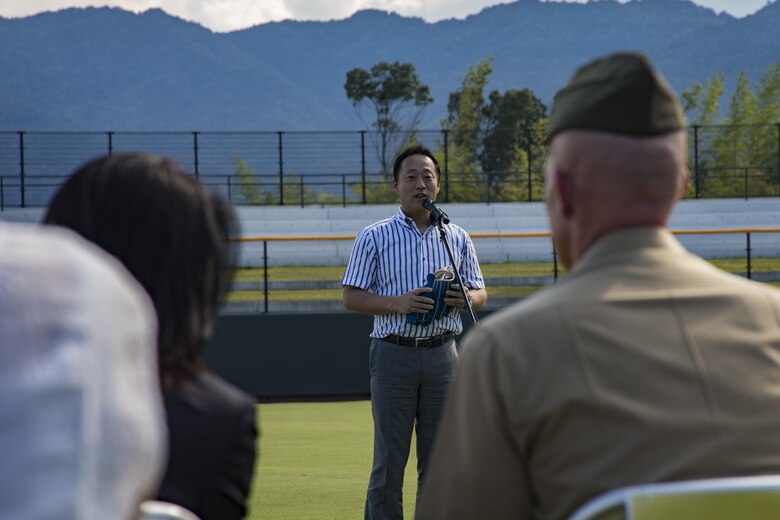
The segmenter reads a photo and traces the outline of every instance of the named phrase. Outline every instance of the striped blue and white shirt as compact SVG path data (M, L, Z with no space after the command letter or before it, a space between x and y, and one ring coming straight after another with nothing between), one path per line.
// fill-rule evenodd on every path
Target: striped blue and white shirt
M428 274L451 264L437 226L432 225L421 235L414 222L399 209L395 216L378 222L363 229L356 238L342 282L342 286L354 286L381 296L394 296L403 294L425 285ZM371 338L382 338L392 334L408 337L428 337L448 333L458 334L463 331L459 312L452 312L426 326L407 323L405 315L399 313L375 315ZM466 287L476 289L485 287L484 281L471 238L461 227L448 223L445 228L454 259Z

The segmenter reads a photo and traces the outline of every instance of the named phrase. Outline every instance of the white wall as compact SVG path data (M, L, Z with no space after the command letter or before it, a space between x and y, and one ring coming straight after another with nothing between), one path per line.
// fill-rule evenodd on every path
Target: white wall
M262 207L246 206L237 208L244 236L354 236L367 225L395 214L399 206L391 204L363 206ZM780 228L780 198L758 198L749 200L733 199L685 200L678 204L670 220L671 230L699 230L753 228ZM538 232L549 231L543 203L498 203L489 205L481 204L440 204L453 221L472 234ZM308 242L268 242L269 265L345 265L351 249L352 241L323 240ZM553 256L548 238L521 239L474 239L481 262L534 261L550 261ZM723 235L679 235L680 240L689 250L706 257L739 257L745 255L746 238L744 233ZM780 257L780 234L752 234L751 245L754 255ZM41 208L10 209L0 212L0 220L39 222L44 212ZM244 244L240 260L242 265L262 265L262 243Z

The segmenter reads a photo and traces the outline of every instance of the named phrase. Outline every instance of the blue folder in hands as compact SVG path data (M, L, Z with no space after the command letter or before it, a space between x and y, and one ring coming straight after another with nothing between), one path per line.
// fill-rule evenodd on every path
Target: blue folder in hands
M407 314L406 321L411 324L426 326L433 321L441 318L454 308L448 305L444 301L446 294L453 282L455 277L454 272L451 267L447 266L427 275L427 282L424 286L432 288L432 292L426 293L423 295L434 300L434 307L426 313L411 313Z

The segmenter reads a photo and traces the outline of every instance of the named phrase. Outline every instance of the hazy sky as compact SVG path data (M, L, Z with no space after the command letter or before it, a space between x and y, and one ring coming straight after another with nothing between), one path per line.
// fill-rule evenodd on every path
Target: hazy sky
M461 18L478 12L484 7L508 2L497 0L98 0L0 0L0 17L22 17L46 11L53 11L69 7L104 6L120 7L130 11L139 12L158 7L170 14L186 20L193 21L215 31L226 32L268 22L288 19L303 20L325 20L346 18L360 9L373 8L395 12L405 16L420 17L430 22L448 18ZM776 0L691 0L697 4L711 8L718 12L725 11L737 17L752 14L768 3ZM584 2L588 0L547 0L552 1L573 1Z

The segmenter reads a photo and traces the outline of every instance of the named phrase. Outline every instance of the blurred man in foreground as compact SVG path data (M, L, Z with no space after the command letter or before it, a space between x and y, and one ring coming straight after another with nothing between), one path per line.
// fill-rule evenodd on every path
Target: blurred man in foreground
M780 291L727 274L685 251L665 226L674 205L682 197L687 184L685 122L676 97L642 54L620 53L597 60L582 66L556 97L549 126L549 155L546 176L546 201L555 246L570 274L555 286L488 318L467 336L458 372L443 416L418 511L417 519L506 518L564 519L586 500L608 490L630 484L780 472Z
M156 321L150 300L121 264L81 238L65 230L24 225L0 224L0 447L3 456L0 466L0 518L19 520L128 520L136 518L140 501L155 497L166 459L164 413L157 372Z

